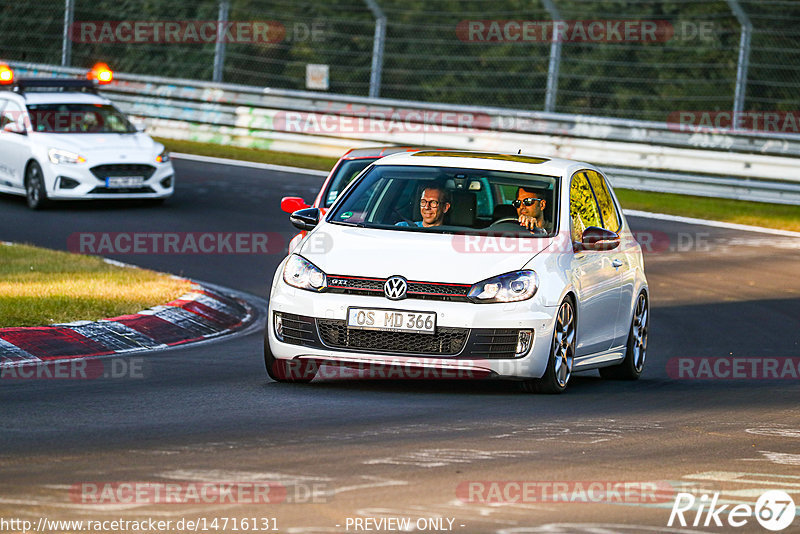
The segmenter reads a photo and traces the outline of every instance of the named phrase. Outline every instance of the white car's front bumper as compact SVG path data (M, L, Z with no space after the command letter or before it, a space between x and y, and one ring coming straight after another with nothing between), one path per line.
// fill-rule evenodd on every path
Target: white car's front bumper
M510 378L539 378L544 374L549 356L555 317L558 307L543 307L536 297L527 301L504 304L478 304L466 302L408 299L393 301L382 296L324 293L316 293L290 287L281 279L276 284L271 295L267 325L267 338L273 356L278 359L310 359L367 369L371 366L397 367L417 370L403 375L410 378L467 378L471 375ZM457 354L442 354L414 351L411 345L402 349L381 350L368 346L345 347L334 343L321 330L337 322L336 328L346 328L347 307L373 308L427 312L436 312L437 329L458 329L458 334L466 340ZM533 330L532 346L525 354L518 356L506 353L487 353L477 350L478 345L485 349L485 343L492 340L492 329ZM284 342L277 338L275 326L275 313L301 316L310 337L302 341L284 336ZM412 336L426 336L426 334L405 334ZM427 368L431 372L418 372Z
M174 171L171 163L138 164L134 162L119 162L100 165L76 164L54 164L47 162L42 167L48 198L55 200L93 199L168 198L174 193ZM105 177L127 175L132 176L146 176L141 187L127 188L106 188ZM144 171L146 165L151 168Z

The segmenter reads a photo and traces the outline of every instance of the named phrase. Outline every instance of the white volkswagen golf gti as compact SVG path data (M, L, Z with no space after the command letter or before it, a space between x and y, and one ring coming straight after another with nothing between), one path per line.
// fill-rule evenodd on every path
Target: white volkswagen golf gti
M264 347L267 372L275 381L307 382L326 369L394 369L386 377L488 377L518 380L525 391L559 393L565 390L573 372L596 369L608 379L637 379L645 364L649 319L649 299L641 249L632 234L609 183L598 169L582 162L517 155L451 151L423 151L388 156L373 163L347 188L322 220L318 209L308 208L291 214L293 225L309 232L296 250L279 265L272 284Z
M0 192L26 196L28 206L35 210L44 207L52 200L139 198L160 201L171 196L174 190L174 171L165 147L134 127L110 101L98 93L94 81L59 78L55 79L29 78L0 84L0 107Z

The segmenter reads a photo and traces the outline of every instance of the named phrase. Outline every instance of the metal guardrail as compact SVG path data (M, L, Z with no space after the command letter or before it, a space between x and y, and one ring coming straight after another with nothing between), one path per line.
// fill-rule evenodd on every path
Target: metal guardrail
M255 147L270 150L337 156L350 147L388 143L436 146L465 149L515 151L590 161L606 170L615 185L637 189L800 205L800 135L755 132L709 131L692 126L682 129L663 123L483 107L449 105L293 91L117 73L115 82L102 90L127 113L144 121L153 134L168 138L185 139ZM324 128L294 131L286 125L291 114L305 122L319 124L323 119L346 120L362 118L377 128L356 131ZM11 62L18 76L72 76L86 73L79 69ZM461 120L467 126L441 131ZM399 119L405 127L395 128Z

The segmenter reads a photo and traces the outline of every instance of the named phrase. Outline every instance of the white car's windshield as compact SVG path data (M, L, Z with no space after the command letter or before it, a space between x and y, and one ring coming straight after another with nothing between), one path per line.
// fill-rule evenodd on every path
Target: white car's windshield
M512 233L521 237L541 237L553 234L557 217L557 191L558 179L554 177L494 170L420 166L396 166L385 165L372 168L335 204L327 219L330 223L406 231L417 231L447 233ZM521 225L520 220L526 221L527 226Z
M28 105L29 115L33 131L44 133L132 133L136 131L124 115L111 105L95 104L34 104Z

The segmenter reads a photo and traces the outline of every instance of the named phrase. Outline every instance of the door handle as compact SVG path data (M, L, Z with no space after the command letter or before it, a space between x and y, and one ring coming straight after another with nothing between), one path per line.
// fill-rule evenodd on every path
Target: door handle
M612 262L612 266L616 268L622 267L623 263L622 261L618 259L614 259Z

